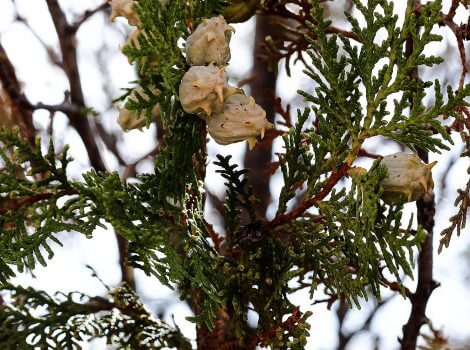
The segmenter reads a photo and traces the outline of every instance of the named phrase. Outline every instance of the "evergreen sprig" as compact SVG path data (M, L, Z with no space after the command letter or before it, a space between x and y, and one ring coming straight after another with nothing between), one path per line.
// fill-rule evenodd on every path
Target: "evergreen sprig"
M217 272L214 267L223 263L207 240L208 234L204 226L199 194L195 191L183 198L184 208L174 204L172 200L168 200L165 206L161 206L157 190L150 185L159 180L158 174L142 176L144 183L130 184L120 179L117 173L101 174L92 171L84 175L85 183L75 183L76 187L80 193L78 200L85 206L88 217L104 220L108 222L129 241L129 253L128 264L158 278L161 283L171 288L178 284L183 298L192 299L190 291L197 287L204 297L199 308L205 312L192 319L201 322L206 322L209 328L213 328L216 311L224 302L218 297Z
M440 234L442 236L439 243L438 253L441 253L443 248L449 246L453 233L456 232L458 237L466 226L468 212L470 208L470 165L467 169L468 179L464 189L457 189L458 194L454 202L454 206L459 208L456 214L449 218L450 223L449 227L445 228ZM461 135L465 144L465 148L460 157L470 157L470 133L462 131L461 130Z
M38 137L33 148L28 141L20 137L18 129L8 130L3 128L0 132L0 155L3 165L0 174L0 194L1 198L0 219L0 283L6 283L8 278L15 275L12 264L21 272L26 268L33 270L37 262L44 266L53 255L51 243L61 244L53 234L65 230L78 230L91 235L86 228L87 224L71 222L72 217L68 211L68 207L59 203L62 198L72 196L76 193L67 178L66 171L67 164L70 160L67 155L67 146L58 156L55 152L54 146L51 140L45 155L41 149L41 142Z
M220 263L215 252L207 240L208 234L202 221L202 210L197 208L201 201L199 185L191 192L195 199L189 200L185 194L182 202L193 204L183 209L171 200L160 201L157 189L151 186L159 179L158 175L142 176L145 182L132 184L124 181L115 173L99 173L93 170L83 175L83 181L69 181L65 176L65 168L69 160L65 149L57 164L55 151L51 143L47 154L42 155L39 139L35 150L15 132L3 131L0 135L4 144L0 152L6 166L0 177L4 181L0 187L4 196L4 206L1 215L3 233L0 238L1 276L4 283L15 273L8 264L15 264L20 271L26 267L33 269L38 261L45 266L44 250L50 259L53 255L49 240L61 244L54 234L63 231L76 231L90 237L97 226L106 227L103 223L108 222L129 241L129 264L157 277L162 283L172 288L177 284L188 290L197 285L205 297L200 307L206 313L198 318L212 326L215 313L223 302L217 295L216 274L212 267Z
M397 26L397 16L393 14L393 4L384 0L371 0L365 5L358 1L353 2L366 20L363 28L351 14L346 14L359 41L359 45L343 35L328 35L330 22L323 19L323 8L315 1L311 10L317 22L308 24L315 36L306 37L313 49L308 51L312 64L306 66L305 74L317 84L314 93L298 92L311 104L310 108L315 118L311 129L305 126L308 110L301 115L297 124L285 137L286 151L280 158L285 183L281 193L278 215L284 213L287 201L293 197L292 187L297 188L307 181L307 188L303 201L313 200L325 222L314 231L317 235L336 240L334 245L330 244L325 252L332 251L331 260L343 267L325 274L325 270L332 262L319 257L315 267L317 275L312 280L312 289L321 281L330 287L332 292L341 294L358 304L357 296L367 297L366 287L370 286L375 295L379 297L381 271L385 265L400 282L399 270L411 276L413 260L413 247L418 249L426 234L421 228L414 234L410 227L401 228L401 208L385 206L380 200L380 182L388 175L376 164L364 175L354 175L351 188L331 192L328 199L325 191L331 183L331 178L345 164L351 166L366 139L378 135L390 137L413 149L419 147L424 150L437 151L448 148L443 141L452 142L448 133L438 118L448 114L460 119L457 109L468 104L469 85L454 94L449 86L445 103L438 80L434 84L436 102L426 110L422 101L432 82L409 78L410 73L421 66L430 66L442 62L441 58L423 55L423 51L427 44L441 39L431 31L440 22L440 1L426 5L420 17L416 17L409 1L403 26ZM388 34L383 41L377 43L376 34L383 29ZM414 39L410 53L406 44L410 36ZM310 255L318 256L314 247L308 247ZM303 225L308 216L303 215L298 225ZM390 103L392 95L400 96L399 100ZM297 237L307 234L299 229Z
M108 344L114 344L117 349L164 349L173 348L185 350L192 349L190 342L184 337L176 326L171 326L160 320L153 317L142 304L138 295L125 283L104 297L96 296L91 297L82 293L75 292L67 294L59 293L52 297L45 292L19 286L5 285L1 290L9 293L10 302L4 302L0 309L0 342L4 350L37 348L46 349L81 349L81 342L98 338L106 338Z
M246 169L237 170L237 164L230 164L231 155L225 157L221 155L217 155L218 160L213 163L223 169L217 170L215 171L228 181L224 183L227 189L226 191L227 197L225 202L227 225L227 231L229 235L229 242L232 242L234 237L231 237L238 227L239 227L241 210L238 208L244 208L253 223L256 219L254 205L256 201L251 186L248 185L249 180L245 175L250 171Z
M349 192L332 196L331 200L320 202L320 213L324 215L328 232L336 237L337 241L343 242L342 253L357 283L362 280L361 294L348 293L343 290L337 290L333 292L344 294L348 299L350 298L358 305L357 295L367 299L367 293L366 286L370 287L373 294L380 298L380 283L381 271L385 267L395 276L399 283L401 270L407 275L412 277L413 258L413 248L419 248L427 234L420 227L416 233L411 230L412 217L407 228L401 228L402 207L387 207L380 202L381 182L387 175L387 170L376 162L365 175L352 174L352 186Z
M285 153L279 154L280 166L283 175L284 185L281 190L277 214L281 214L285 212L287 208L287 203L295 196L296 190L310 177L308 176L316 171L312 167L312 154L306 151L308 147L307 143L308 139L305 139L302 130L309 116L309 110L307 107L302 114L299 109L298 120L295 125L283 138L285 145Z

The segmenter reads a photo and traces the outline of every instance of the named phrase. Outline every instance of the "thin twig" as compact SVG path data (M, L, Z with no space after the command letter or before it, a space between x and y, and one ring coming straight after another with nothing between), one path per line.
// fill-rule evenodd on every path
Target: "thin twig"
M343 176L345 176L350 167L349 163L344 163L337 171L332 173L327 183L323 189L319 193L313 197L305 200L296 208L289 213L276 216L273 220L263 223L260 230L261 232L265 232L270 230L276 227L292 221L296 219L302 215L305 211L315 205L326 197L330 193L333 188Z
M0 214L3 215L8 212L17 211L25 206L29 206L43 200L49 199L54 196L59 197L70 195L78 194L78 191L74 189L67 189L57 192L48 192L42 193L35 195L22 197L18 199L10 199L6 209L0 209Z
M62 57L62 66L68 80L70 87L70 98L73 105L79 106L81 110L85 110L86 108L78 66L76 46L76 40L75 33L72 26L68 23L65 15L57 0L46 0L47 5L55 28L57 33ZM83 117L82 113L74 112L69 112L67 115L72 126L77 130L85 146L92 165L97 171L107 171L99 151L94 134L90 126L88 119Z
M81 18L77 20L71 25L72 31L73 33L77 32L83 23L84 23L91 17L95 14L106 10L110 8L110 6L108 2L107 1L105 2L94 9L85 11L85 12L81 17Z
M53 64L61 68L62 62L60 58L54 48L47 44L31 26L27 20L27 19L22 16L17 12L16 13L16 20L24 25L37 40L43 47L47 53L47 54L49 58ZM16 7L15 10L17 11Z

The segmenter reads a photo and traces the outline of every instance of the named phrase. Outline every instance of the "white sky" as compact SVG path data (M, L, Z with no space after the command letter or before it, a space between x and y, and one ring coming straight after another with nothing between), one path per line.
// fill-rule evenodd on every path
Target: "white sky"
M109 108L109 93L114 97L118 96L120 88L129 86L129 82L136 78L133 70L119 50L130 30L123 21L117 20L114 26L108 26L104 17L98 14L84 24L78 35L79 64L87 104L103 114L98 118L108 130L120 130L116 123L117 111ZM33 286L50 292L79 290L91 294L101 294L106 291L97 280L91 277L85 265L91 265L108 285L115 286L120 282L117 248L112 230L98 229L91 241L75 233L63 233L58 236L65 248L55 248L56 255L46 268L39 267L34 271L35 279L29 274L19 275L14 282ZM470 260L464 257L468 250L470 241L470 228L466 227L460 238L454 237L449 248L435 258L434 268L435 278L443 285L434 291L429 302L428 314L437 328L442 328L447 336L460 339L470 336L470 299L468 267ZM13 22L13 8L10 0L0 0L0 38L16 68L19 79L24 83L25 93L32 102L60 103L67 88L66 78L60 70L49 63L46 53L39 42L23 24ZM447 219L456 211L452 206L457 188L464 188L468 160L460 159L452 167L445 192L440 190L440 179L451 157L457 157L461 147L457 144L452 153L441 156L433 154L429 158L440 161L434 171L437 198L442 200L436 212L435 244L437 248L440 231L447 226ZM195 338L194 327L184 319L190 312L189 308L179 300L175 293L137 271L137 288L143 300L154 313L165 309L165 320L170 321L173 313L177 323L189 337ZM334 349L336 340L336 319L334 313L325 309L325 305L309 306L308 293L296 293L291 299L302 306L302 310L313 310L311 334L308 350ZM382 336L381 350L398 349L397 339L409 314L409 303L398 295L376 316L371 329ZM236 32L232 38L232 58L228 72L236 82L249 75L252 64L251 54L254 20L235 26ZM57 50L57 38L44 1L17 0L18 8L43 41ZM69 173L77 178L90 167L84 149L75 131L69 127L66 118L58 112L54 124L57 147L69 142L74 160ZM445 55L449 59L445 69L440 68L419 72L425 77L455 76L455 81L448 82L455 85L459 71L459 60L456 54L454 39L444 30L439 30L445 37L443 42L430 45L429 51L436 55ZM311 82L301 77L302 66L293 67L291 79L281 68L277 92L286 104L291 103L293 108L302 107L302 102L296 95L297 88L312 90ZM153 148L154 127L144 132L133 131L123 135L119 142L126 160L136 159ZM208 168L210 188L222 196L224 191L222 179L214 173L215 168L212 163L217 153L232 154L234 162L242 162L245 145L241 143L228 146L220 146L211 141L208 149L210 162ZM70 18L100 4L101 0L61 1ZM363 310L349 313L345 323L352 331L366 316L371 304L364 303ZM368 336L359 336L352 341L349 349L372 349L371 340ZM48 112L38 111L34 116L37 127L46 129L48 121ZM279 175L270 182L273 198L277 198L281 186ZM122 171L111 154L105 152L106 162L110 168ZM402 15L406 1L394 1L398 15ZM469 12L459 11L455 21L466 21ZM388 149L378 148L383 155L398 151L392 144ZM139 167L138 171L152 171L151 161ZM89 349L105 349L104 342L95 342ZM103 60L97 62L96 55L104 43ZM372 140L367 146L373 149L379 147L378 142ZM208 215L209 219L220 229L220 221ZM276 142L276 152L282 151L282 142ZM272 203L269 215L274 215L276 203ZM100 66L105 65L108 75L104 77ZM407 205L408 215L414 210L411 204ZM448 8L450 1L444 1L444 11ZM407 280L407 285L414 290L414 284ZM342 0L334 2L341 8ZM363 161L360 165L367 167L367 162Z

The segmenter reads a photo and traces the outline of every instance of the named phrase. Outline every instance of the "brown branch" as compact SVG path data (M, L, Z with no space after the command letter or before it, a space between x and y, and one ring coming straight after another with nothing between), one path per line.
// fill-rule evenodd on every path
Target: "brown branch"
M41 102L36 104L32 104L27 100L23 101L24 107L32 110L36 110L43 109L53 113L57 112L61 112L67 115L72 114L80 114L84 117L86 117L86 113L83 107L74 104L69 102L64 101L63 103L54 105L45 104Z
M350 165L346 162L335 172L332 173L327 183L323 189L319 193L313 197L303 201L301 203L297 208L286 214L278 215L272 220L268 222L264 222L260 230L261 232L265 232L270 230L278 226L285 224L294 220L301 216L305 211L315 205L320 201L324 199L331 191L341 178L346 175L347 171L350 169Z
M106 146L116 158L117 159L120 166L127 166L126 162L124 160L121 155L117 146L117 138L114 134L110 133L107 132L101 123L97 122L95 123L96 129L97 131L100 136L101 139Z
M336 314L338 322L338 334L337 332L338 343L337 350L345 350L347 345L354 333L349 334L345 334L343 330L344 323L346 316L350 309L348 304L344 297L339 300L339 304L336 310Z
M17 78L15 71L15 69L7 55L6 52L0 41L0 81L3 88L8 97L12 111L12 116L16 119L16 123L20 128L21 133L29 142L33 148L35 145L35 141L36 131L33 125L32 118L32 111L24 108L21 101L25 99L20 83Z
M67 77L70 88L70 98L73 105L79 106L82 111L86 109L78 67L76 45L76 39L74 29L67 21L66 17L57 0L46 0L47 5L58 37L62 59L62 67ZM73 128L75 128L82 139L93 167L98 171L105 171L106 167L102 159L93 133L88 120L81 113L75 112L69 112L67 115Z
M128 283L130 287L134 290L136 290L136 285L135 278L134 269L126 264L126 259L128 255L127 246L128 248L128 240L123 236L116 232L116 237L118 246L119 256L119 264L121 272L122 280Z
M433 235L435 208L434 197L435 195L431 194L417 201L417 215L418 225L420 225L426 230L428 234L422 247L418 257L418 282L415 292L409 297L412 305L410 315L408 321L403 327L403 337L400 341L402 350L415 350L421 326L427 322L426 311L427 303L434 289L439 285L433 278ZM414 44L411 36L407 39L405 51L405 56L411 56L414 49ZM418 148L418 156L426 163L428 163L428 152ZM409 73L410 79L419 79L418 71L416 68ZM415 0L414 4L420 6L420 0ZM410 103L413 107L413 96L410 96Z
M331 34L339 34L347 38L352 39L359 43L363 42L362 41L362 38L355 33L351 31L344 30L340 28L334 26L330 26L326 29L326 33Z
M86 109L82 106L77 105L67 101L68 95L66 93L66 97L63 103L53 105L47 104L40 102L33 104L29 101L25 95L18 90L9 91L9 89L7 89L10 98L17 106L20 110L28 115L32 112L36 111L41 109L46 110L52 113L61 112L67 115L72 114L82 114L85 118L87 113ZM16 76L12 75L7 78L12 84L6 83L4 87L15 87L17 82L15 82ZM6 63L1 56L1 52L3 48L0 43L0 62Z
M26 18L19 14L17 9L15 7L16 15L16 20L24 25L37 40L43 47L47 54L51 62L55 65L59 67L61 67L61 62L60 58L57 53L54 49L54 48L47 44L30 25Z
M450 20L454 20L453 19L456 13L456 11L459 5L460 1L458 0L452 0L452 3L448 13L446 17Z
M4 215L9 212L16 211L20 209L25 206L29 206L43 200L49 199L54 196L60 197L70 195L78 194L78 191L74 189L67 189L57 192L46 192L31 196L27 196L21 197L17 199L9 199L6 208L0 208L0 214Z
M254 62L251 75L252 79L249 84L251 93L258 104L262 106L266 112L267 119L270 123L274 123L275 113L275 109L270 100L269 95L269 91L275 91L276 87L277 75L274 70L270 70L263 61L258 58L262 52L262 45L267 36L275 36L274 30L270 17L257 15L256 20L255 41L253 54ZM266 139L253 150L246 149L244 160L245 168L251 169L249 174L255 197L258 199L256 206L256 211L261 217L265 217L267 208L271 200L271 196L269 186L269 182L266 178L264 169L266 169L271 160L272 154L272 142L270 142L267 134Z
M403 293L406 297L410 298L414 295L413 294L407 287L405 287L401 284L395 281L390 281L386 278L383 275L381 271L381 274L380 281L385 285L391 290L395 292Z
M256 336L251 340L250 344L255 345L267 346L270 340L276 337L276 333L278 329L290 330L294 327L300 322L301 318L301 313L298 307L295 307L292 312L291 316L290 316L283 322L279 324L275 324L270 327L267 331L262 334Z
M427 322L426 311L427 303L434 289L440 285L433 278L433 238L434 216L435 211L434 202L434 196L432 195L417 201L418 213L418 224L422 225L428 232L428 234L418 258L418 281L416 290L410 297L412 306L409 318L403 329L403 337L400 341L402 350L415 350L418 336L421 326Z
M327 309L330 310L333 305L339 298L338 294L336 293L328 294L331 295L327 298L316 300L311 304L314 305L322 303L327 303ZM311 285L306 285L308 286L303 286L306 287L311 287Z
M85 22L96 13L104 11L110 8L110 6L108 2L107 1L105 2L94 9L90 10L86 10L84 14L82 15L80 19L76 20L71 26L73 34L74 33L76 33L84 22Z
M452 20L455 14L450 13L446 15L445 14L441 14L442 19L442 23L446 25L454 34L456 38L458 48L461 62L462 70L459 82L459 88L463 88L466 76L469 71L469 63L468 65L464 41L464 31L463 29L465 25L459 26Z

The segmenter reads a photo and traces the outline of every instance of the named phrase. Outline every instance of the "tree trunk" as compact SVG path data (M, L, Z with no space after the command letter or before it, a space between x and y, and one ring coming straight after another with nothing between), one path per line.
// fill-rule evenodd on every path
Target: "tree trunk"
M257 58L262 52L262 45L267 35L273 36L273 27L270 23L270 16L256 15L256 28L254 48L254 62L250 82L251 94L257 103L265 109L268 121L274 124L274 119L275 115L274 106L268 95L267 91L275 91L277 75L274 71L268 71L266 62ZM254 195L260 200L256 208L259 215L263 217L266 215L266 209L271 201L271 197L269 187L269 177L266 173L267 167L271 161L272 151L271 142L257 144L256 148L250 151L247 147L244 161L245 167L251 169L249 175L254 191Z

